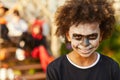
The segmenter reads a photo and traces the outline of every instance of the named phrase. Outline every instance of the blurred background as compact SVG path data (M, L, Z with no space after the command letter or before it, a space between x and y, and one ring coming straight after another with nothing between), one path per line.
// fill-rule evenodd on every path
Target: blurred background
M64 4L65 0L0 0L0 80L45 80L46 75L45 74L47 65L56 58L67 53L71 51L71 47L70 44L65 44L63 38L59 38L55 36L56 27L54 24L54 14L56 10L60 5ZM116 20L115 29L113 35L108 39L104 41L103 42L100 46L98 50L99 52L108 56L112 58L118 62L120 65L120 0L114 0L113 3L113 8L115 8L115 14ZM111 1L113 0L109 0L107 1Z

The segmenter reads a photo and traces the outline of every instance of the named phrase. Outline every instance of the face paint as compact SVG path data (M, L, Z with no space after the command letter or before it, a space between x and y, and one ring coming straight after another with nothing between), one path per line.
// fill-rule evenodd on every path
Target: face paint
M77 26L74 25L70 27L68 35L70 37L67 37L70 42L71 40L71 45L74 51L78 53L79 54L84 57L89 57L93 52L94 54L94 51L98 48L101 37L100 36L100 31L99 24L97 23L86 23L84 24L80 24Z

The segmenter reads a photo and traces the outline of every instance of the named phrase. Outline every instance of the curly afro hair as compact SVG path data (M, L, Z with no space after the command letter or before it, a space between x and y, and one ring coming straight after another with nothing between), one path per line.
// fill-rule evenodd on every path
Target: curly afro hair
M57 27L56 34L58 36L60 36L65 37L65 36L69 29L72 25L76 25L76 27L79 23L83 22L81 23L87 23L98 22L100 25L100 30L103 35L103 39L109 38L107 37L110 36L112 31L113 31L113 28L115 23L114 10L112 6L112 3L108 2L106 1L108 0L67 0L64 5L60 6L57 10L55 14L55 23Z

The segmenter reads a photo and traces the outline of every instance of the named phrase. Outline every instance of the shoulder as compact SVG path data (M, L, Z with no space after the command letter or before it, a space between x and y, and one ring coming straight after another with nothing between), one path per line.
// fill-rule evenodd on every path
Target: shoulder
M48 65L49 66L57 66L55 65L60 66L58 65L62 64L63 61L66 60L66 55L62 56L61 56L57 58Z
M66 61L66 55L65 55L63 56L62 56L58 58L53 61L48 65L48 69L51 68L60 68L60 67L63 63L64 62Z
M104 61L112 64L113 63L118 63L110 57L105 55L101 54L101 59L104 60Z
M56 59L48 65L46 73L46 80L62 80L60 79L61 73L61 66L65 64L64 62L66 62L65 59L66 61L66 56L64 56L66 55L62 56Z
M101 60L106 64L109 66L110 66L114 68L119 68L119 64L114 60L110 57L105 55L101 54Z

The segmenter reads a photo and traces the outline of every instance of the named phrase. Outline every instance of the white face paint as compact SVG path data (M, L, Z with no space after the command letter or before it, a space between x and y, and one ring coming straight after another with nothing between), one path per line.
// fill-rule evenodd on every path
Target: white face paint
M71 45L74 51L78 53L80 56L84 57L88 57L93 53L94 53L97 48L98 48L100 40L101 40L100 31L99 24L97 23L87 23L83 24L81 23L77 26L74 25L70 27L68 35L66 35L69 41L71 41Z

